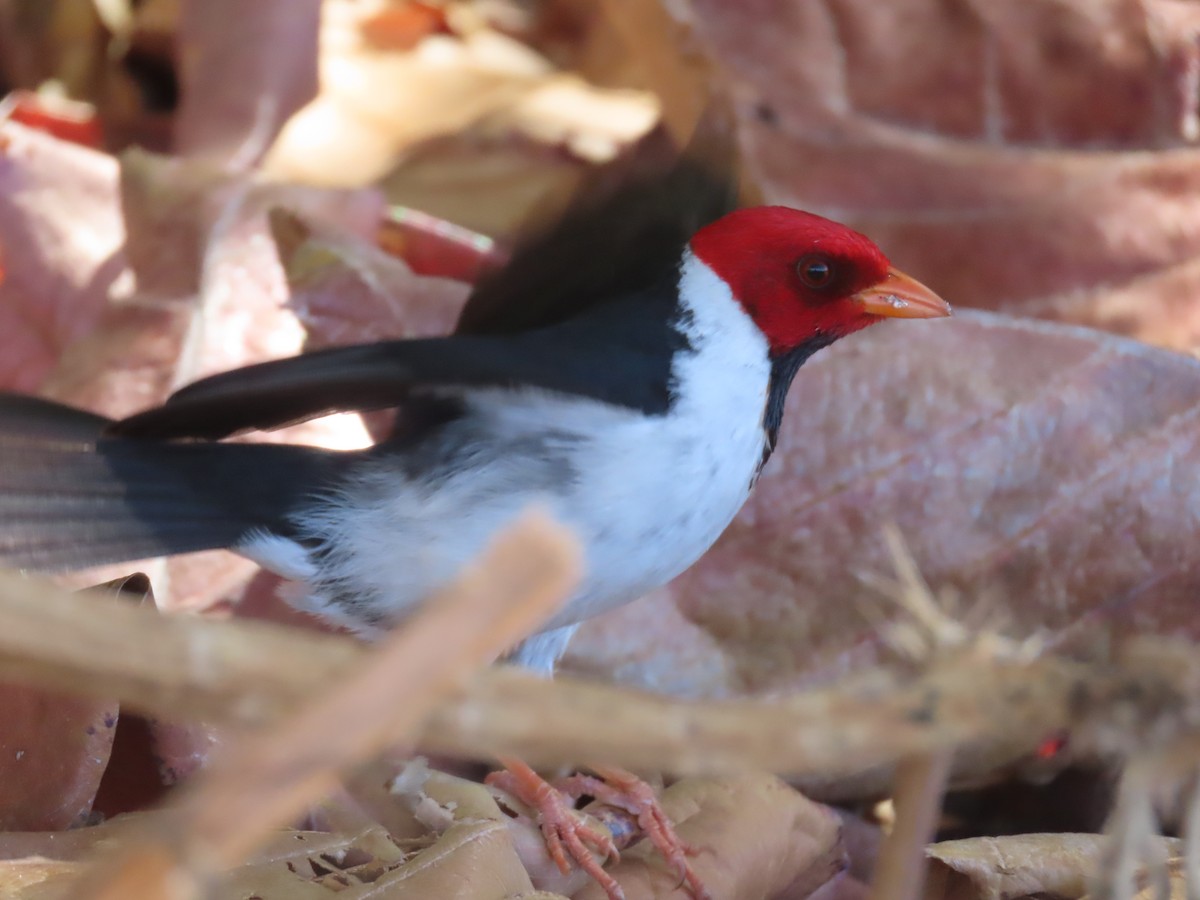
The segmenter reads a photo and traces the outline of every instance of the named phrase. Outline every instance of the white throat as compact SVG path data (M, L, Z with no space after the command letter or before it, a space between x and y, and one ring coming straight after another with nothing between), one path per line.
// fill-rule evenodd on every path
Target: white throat
M685 251L679 284L680 303L685 315L681 328L691 344L694 352L678 356L672 371L680 402L702 403L705 409L696 411L702 416L732 422L759 415L764 407L770 374L769 345L764 335L735 297L727 283L689 250ZM742 406L752 397L757 402L751 411Z

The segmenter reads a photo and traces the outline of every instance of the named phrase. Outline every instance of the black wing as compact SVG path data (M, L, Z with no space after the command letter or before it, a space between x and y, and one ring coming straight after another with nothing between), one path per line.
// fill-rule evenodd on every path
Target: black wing
M456 330L463 334L511 334L564 321L611 299L645 290L673 274L683 248L697 230L738 207L738 189L734 127L727 108L714 102L707 111L682 157L676 150L669 165L658 164L624 179L615 188L603 178L577 197L563 217L546 230L522 241L504 268L484 277L467 300Z
M672 327L676 268L682 249L695 231L737 206L732 126L716 106L703 119L688 150L670 166L638 176L614 189L602 187L587 193L552 229L526 242L504 268L478 285L463 311L455 337L397 341L333 349L243 368L202 380L176 393L162 406L114 424L108 433L160 438L219 438L248 429L269 429L337 411L364 411L402 406L420 389L531 386L589 397L651 413L664 411L669 400L669 362L682 340Z
M516 335L480 336L469 335L383 342L326 350L246 367L204 379L176 392L163 405L110 425L107 434L143 437L218 439L246 429L270 429L338 411L365 411L402 406L417 392L489 387L532 387L583 396L652 413L665 411L669 397L670 359L682 340L670 325L668 310L646 310L647 305L667 303L662 296L633 297L557 327ZM648 315L632 315L635 306Z

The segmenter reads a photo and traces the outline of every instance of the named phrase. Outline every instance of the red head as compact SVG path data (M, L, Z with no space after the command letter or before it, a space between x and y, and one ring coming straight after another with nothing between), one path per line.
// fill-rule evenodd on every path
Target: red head
M694 254L721 278L767 338L773 354L785 353L813 339L842 337L886 317L924 318L950 315L950 306L922 284L892 268L884 255L871 240L847 227L815 215L785 207L774 206L743 209L729 214L697 232L689 243Z

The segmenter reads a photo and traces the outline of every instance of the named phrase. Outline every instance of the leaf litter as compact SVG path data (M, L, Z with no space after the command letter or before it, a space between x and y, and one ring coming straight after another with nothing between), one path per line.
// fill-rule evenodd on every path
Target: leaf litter
M333 343L442 331L452 320L465 288L414 273L376 247L384 202L411 201L508 240L549 193L568 191L594 164L629 151L655 123L685 120L703 80L674 56L700 48L735 103L747 171L767 198L830 213L872 234L898 263L956 302L1028 318L977 313L903 334L883 326L822 356L798 378L781 447L751 504L704 562L656 595L584 628L567 668L689 697L776 696L889 659L885 621L864 612L877 604L871 580L891 570L879 526L897 525L925 578L1017 635L1195 636L1191 608L1200 569L1193 560L1196 364L1155 347L1195 349L1196 97L1189 85L1200 22L1182 3L1033 3L1013 9L900 0L886 8L853 0L785 8L694 1L670 6L680 30L650 29L629 40L629 11L613 0L597 15L565 1L538 15L502 4L375 4L369 13L327 0L319 33L315 5L264 3L237 36L216 4L142 3L122 22L142 71L101 53L71 71L67 51L82 32L115 40L114 20L62 2L58 24L38 30L52 68L16 60L3 69L9 85L40 90L53 77L95 104L109 143L155 134L165 112L132 89L152 63L169 72L181 47L176 159L87 151L7 123L0 134L0 317L8 317L2 383L117 413L157 401L173 386L205 372ZM165 605L224 608L245 593L275 590L237 562L173 563ZM360 424L342 421L303 438L342 446L364 439ZM366 189L345 195L277 183L277 179L326 182L334 175ZM289 242L267 218L277 208L301 225ZM1138 339L1141 343L1027 317L1076 323ZM561 67L564 47L580 53L578 74ZM606 51L637 46L632 62ZM735 896L772 896L741 887Z

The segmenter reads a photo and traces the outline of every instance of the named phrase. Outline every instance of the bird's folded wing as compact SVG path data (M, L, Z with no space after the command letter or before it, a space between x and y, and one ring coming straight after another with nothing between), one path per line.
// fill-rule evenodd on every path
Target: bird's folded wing
M658 398L640 398L654 387L632 367L620 378L596 381L595 362L569 344L518 336L465 336L395 341L331 349L255 365L206 378L176 392L163 405L112 424L108 434L164 439L177 438L217 439L250 429L267 430L336 412L376 410L401 406L417 391L427 394L443 389L450 393L465 389L533 387L626 405L642 406Z

